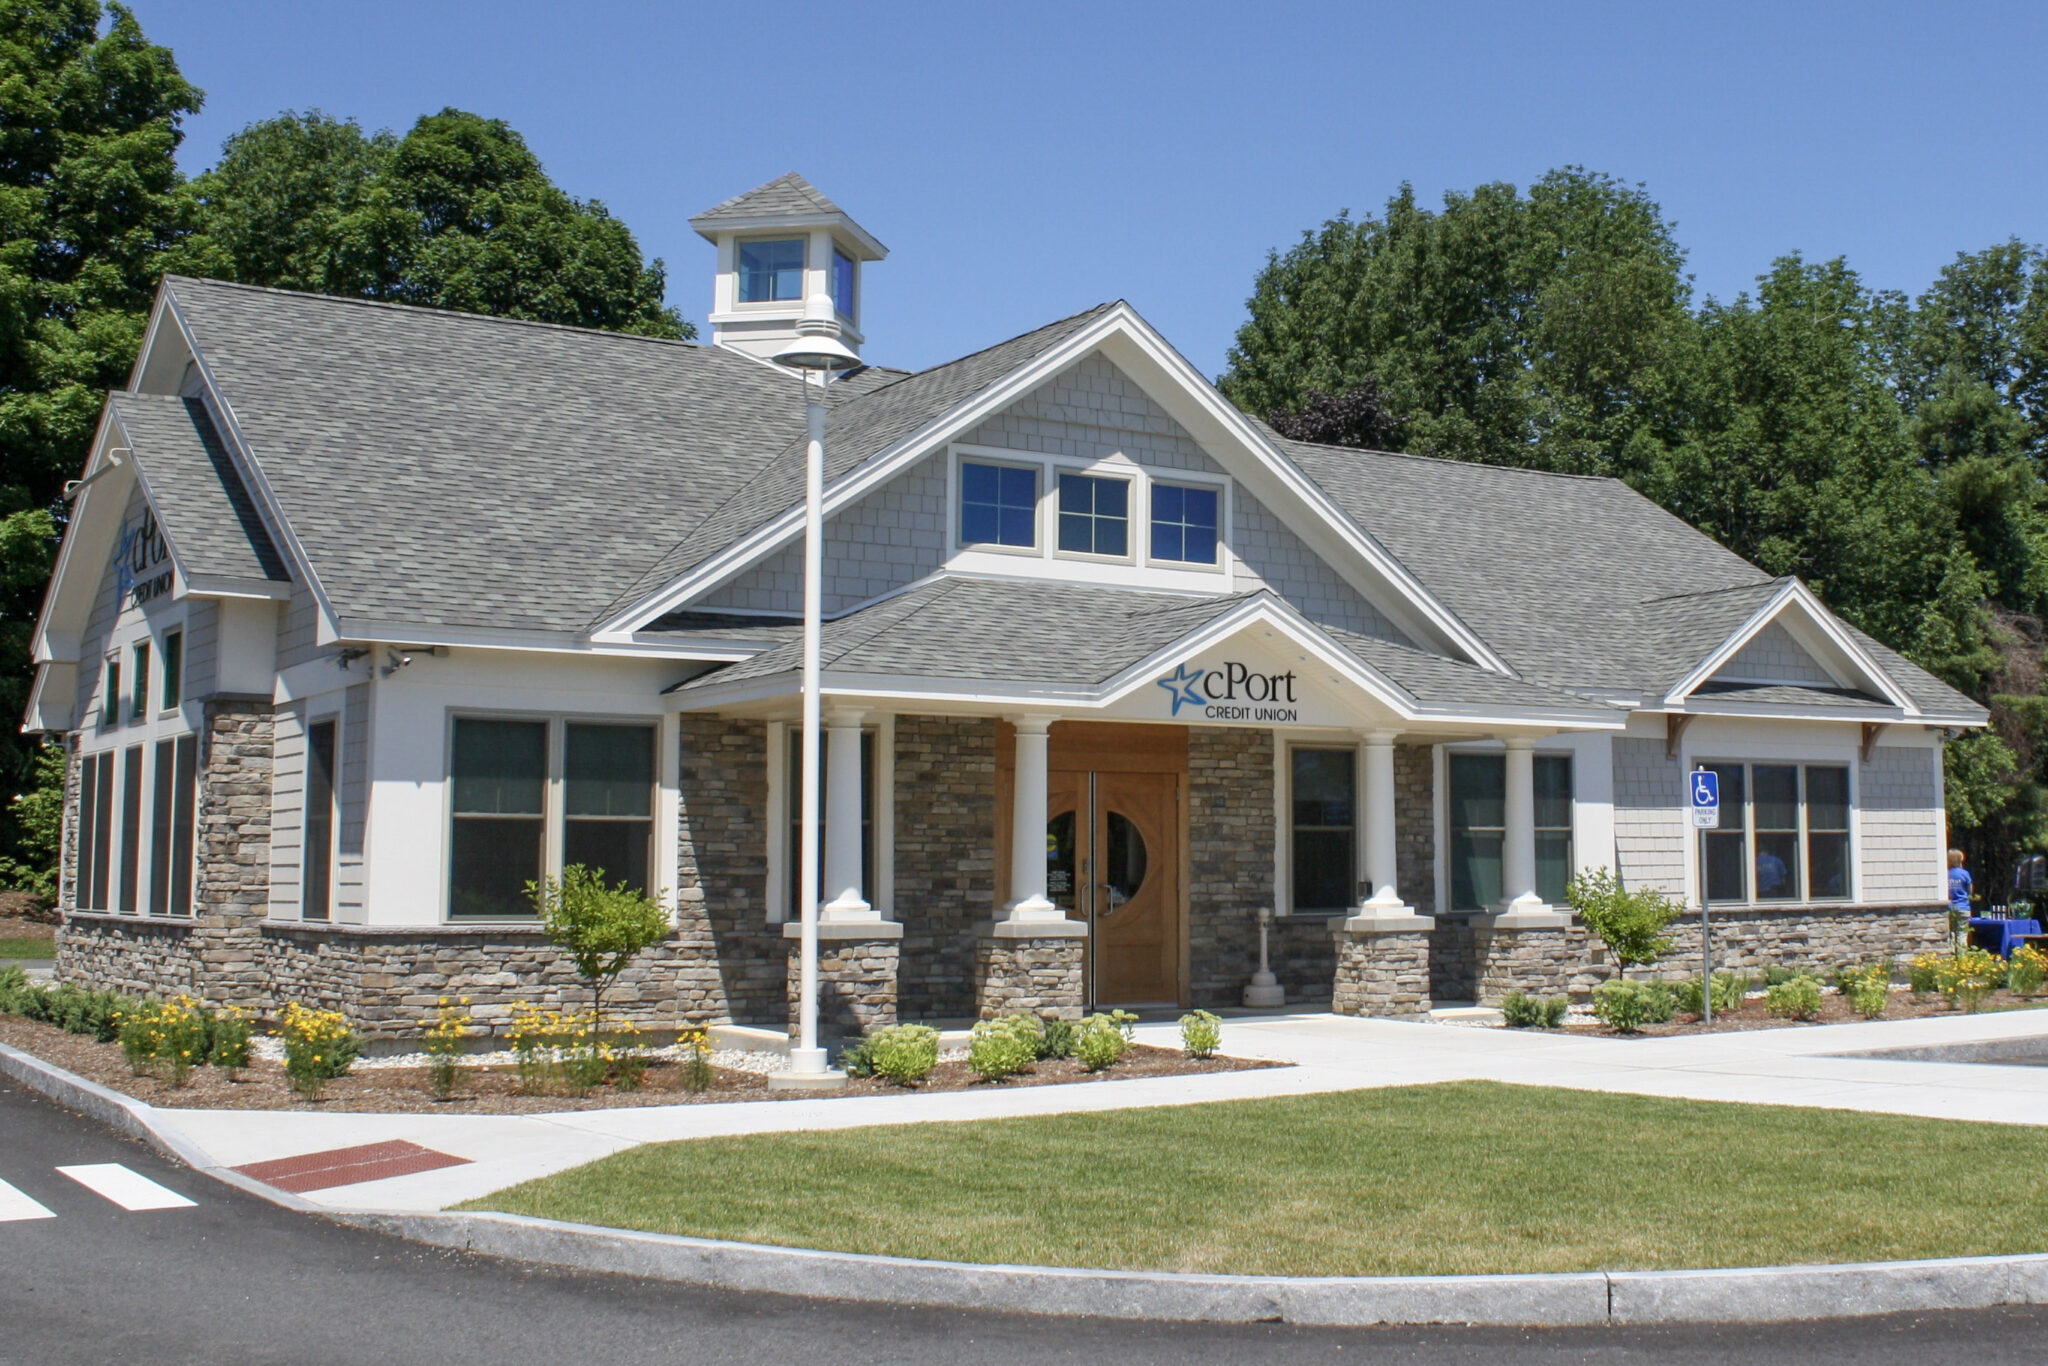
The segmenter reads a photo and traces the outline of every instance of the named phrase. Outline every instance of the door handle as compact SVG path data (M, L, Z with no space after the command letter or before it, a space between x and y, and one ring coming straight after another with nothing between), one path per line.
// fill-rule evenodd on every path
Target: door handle
M1111 883L1103 882L1098 885L1105 895L1103 899L1104 907L1097 915L1107 918L1130 899Z

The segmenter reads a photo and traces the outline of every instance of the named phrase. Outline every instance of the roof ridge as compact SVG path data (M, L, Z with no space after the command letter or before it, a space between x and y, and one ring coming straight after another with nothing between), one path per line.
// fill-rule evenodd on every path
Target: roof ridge
M1333 443L1304 441L1280 436L1276 430L1275 434L1283 445L1355 454L1369 454L1442 465L1461 466L1571 480L1619 484L1628 487L1625 480L1613 475L1587 474L1501 464L1490 461L1464 459L1459 457L1386 450L1378 448L1349 446ZM1269 429L1270 424L1256 418Z
M849 400L842 406L844 410L884 392L907 379L923 377L964 363L1034 335L1117 306L1125 301L1120 299L1102 302L953 358L918 370L906 372L900 378L878 386Z
M690 339L655 337L642 334L422 305L261 285L167 272L161 279L167 285L182 282L252 293L265 294L400 312L566 332L583 335L681 347L698 352L722 352L729 349Z
M1777 586L1790 581L1792 576L1776 576L1743 584L1727 585L1717 588L1697 590L1692 592L1669 594L1638 601L1638 606L1647 606L1659 603L1698 598L1770 586Z

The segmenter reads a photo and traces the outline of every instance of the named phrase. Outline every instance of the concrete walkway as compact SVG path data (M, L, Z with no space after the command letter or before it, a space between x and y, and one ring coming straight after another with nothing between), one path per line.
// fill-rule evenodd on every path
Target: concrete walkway
M1691 1099L1821 1107L1953 1119L2048 1125L2048 1067L1925 1062L1834 1056L1907 1048L2037 1039L2048 1053L2048 1010L1841 1025L1779 1028L1714 1035L1630 1040L1305 1014L1227 1020L1224 1045L1231 1054L1294 1063L1290 1067L1202 1076L943 1093L582 1111L539 1116L310 1114L257 1111L156 1110L151 1121L172 1128L219 1166L231 1167L396 1140L469 1160L464 1165L311 1192L302 1197L335 1210L435 1210L648 1142L753 1133L1103 1111L1473 1079ZM1177 1048L1176 1027L1139 1025L1139 1041Z

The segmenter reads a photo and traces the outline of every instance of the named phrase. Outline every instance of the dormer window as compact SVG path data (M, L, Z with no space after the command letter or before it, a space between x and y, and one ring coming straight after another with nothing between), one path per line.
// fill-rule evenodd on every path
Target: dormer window
M1211 565L1217 562L1218 534L1218 491L1214 488L1155 483L1152 488L1152 521L1151 558L1156 561Z
M1129 555L1129 482L1123 479L1098 477L1062 472L1058 478L1058 547L1061 552L1123 558Z
M843 252L835 249L833 253L832 270L832 295L837 313L849 322L857 322L856 305L857 276L855 261Z
M759 303L801 301L804 295L805 242L801 239L745 241L737 243L739 287L739 303Z
M963 544L1031 548L1037 546L1038 471L1031 468L970 462L961 463L960 539Z

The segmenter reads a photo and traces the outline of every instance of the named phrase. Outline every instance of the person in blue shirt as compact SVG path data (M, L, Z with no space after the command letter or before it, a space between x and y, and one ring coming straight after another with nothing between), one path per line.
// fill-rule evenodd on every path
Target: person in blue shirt
M1961 849L1951 849L1948 853L1948 881L1950 906L1953 911L1967 917L1971 911L1972 878L1965 866L1966 856Z

